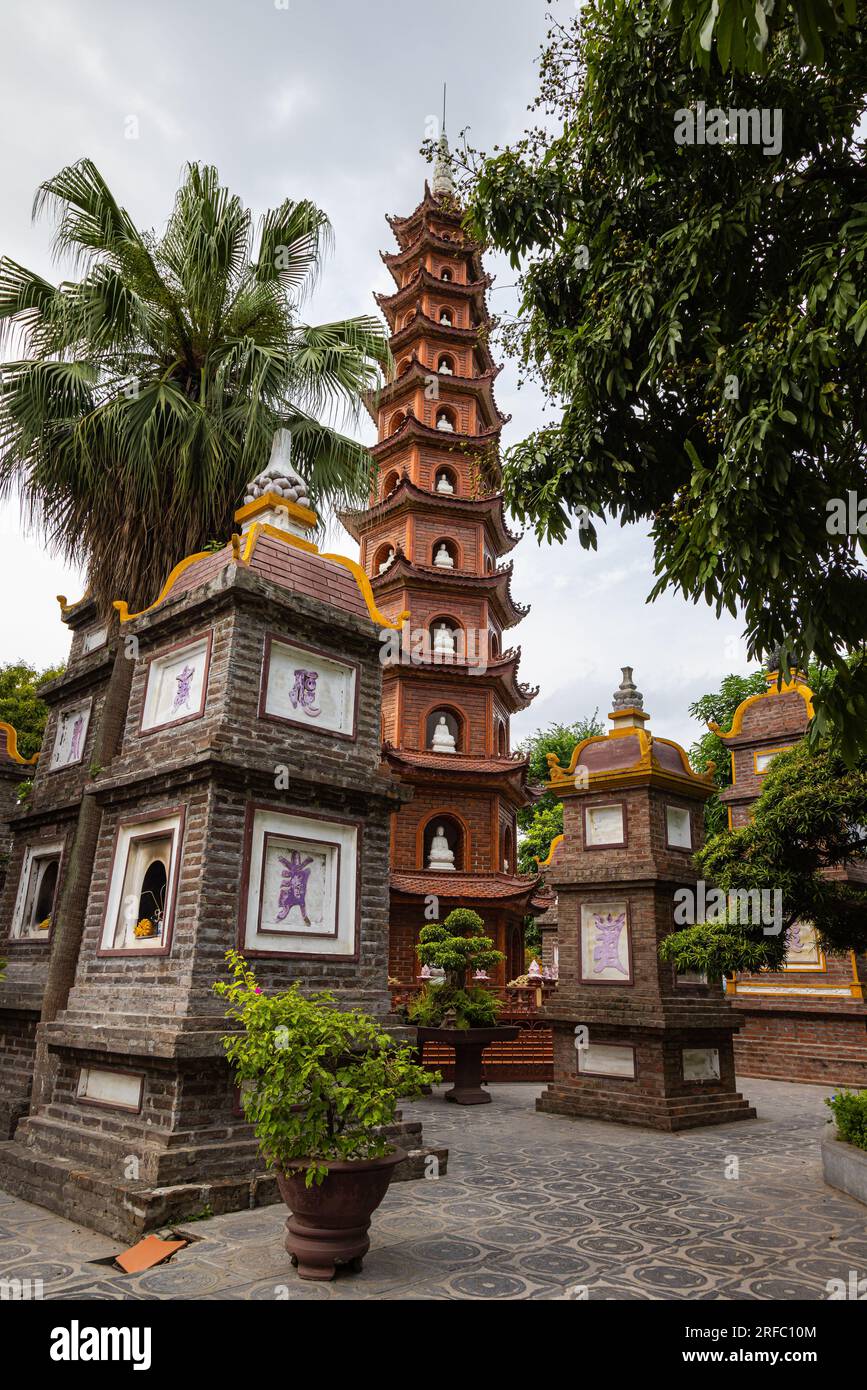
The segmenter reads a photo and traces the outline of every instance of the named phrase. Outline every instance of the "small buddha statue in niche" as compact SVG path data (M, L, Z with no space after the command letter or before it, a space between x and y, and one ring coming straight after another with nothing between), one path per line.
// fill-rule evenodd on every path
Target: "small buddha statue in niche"
M433 649L434 655L447 656L455 656L456 646L454 635L451 629L443 622L434 629L434 638Z
M439 545L435 554L434 561L434 566L442 568L454 569L454 561L444 542Z
M436 424L437 430L447 432L454 432L454 426L446 413L441 411L437 417Z
M447 358L441 358L438 365L438 372L441 374L452 375L453 373L451 366L450 366Z
M435 870L454 871L455 867L454 860L455 856L449 845L444 833L444 827L439 825L431 842L429 856L428 869Z
M432 751L451 753L456 753L456 741L448 726L445 715L440 715L438 722L435 726L431 746Z
M447 310L443 310L440 315L439 322L445 326L454 326L451 314Z
M378 573L381 574L385 573L394 562L395 558L395 551L394 547L389 547L388 553L385 559L380 564L378 568Z
M435 490L439 493L446 494L454 494L454 488L450 480L448 475L445 471L441 471L437 476L436 486Z

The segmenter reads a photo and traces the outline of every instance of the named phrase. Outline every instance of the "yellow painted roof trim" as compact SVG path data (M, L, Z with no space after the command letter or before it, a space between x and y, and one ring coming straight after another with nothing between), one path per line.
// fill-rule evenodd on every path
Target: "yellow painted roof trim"
M573 750L569 764L565 769L560 766L556 754L545 755L549 770L549 785L556 785L572 781L584 749L592 744L606 741L612 737L619 737L627 734L636 736L639 740L640 754L639 758L631 767L640 767L650 763L651 736L643 728L631 727L627 730L613 730L608 733L589 737L576 744ZM628 767L618 771L628 771Z
M114 600L112 606L117 610L120 623L131 621L153 610L161 604L174 586L177 580L183 572L197 561L208 557L214 552L202 551L188 556L174 567L170 573L157 599L150 605L135 613L130 613L126 602L121 600Z
M4 721L0 721L0 737L5 737L6 752L12 760L22 765L28 766L36 763L38 759L38 752L27 759L19 753L17 745L17 731L13 726Z
M631 727L627 729L615 729L606 734L586 738L574 747L568 767L564 769L560 765L555 754L548 754L546 758L549 770L549 788L558 789L573 783L576 769L585 748L591 744L631 734L639 739L640 756L633 764L620 768L605 769L590 773L590 780L598 785L604 784L606 780L622 778L626 774L650 770L655 770L667 776L678 776L658 763L653 754L653 743L663 744L675 748L679 756L685 777L706 785L713 784L712 773L699 773L692 768L685 750L673 740L656 738L643 728Z
M710 721L708 725L709 729L723 739L739 735L742 729L743 721L747 709L760 700L793 692L799 693L804 701L808 720L814 718L813 692L807 685L797 680L785 681L779 689L774 674L767 690L746 697L737 708L734 714L731 728L724 732L715 721Z
M245 537L240 561L249 566L260 535L264 534L303 551L346 568L353 576L365 601L370 617L378 626L399 630L409 617L409 611L403 611L394 622L383 615L377 607L368 576L357 562L339 554L321 554L314 543L266 523L253 523ZM187 557L174 567L155 602L136 613L130 614L126 602L116 599L112 605L118 612L121 624L133 620L153 610L163 602L185 570L198 561L220 552L202 551Z
M536 862L539 869L550 866L555 851L565 838L565 835L561 833L552 840L547 857L543 859L536 858Z
M88 588L80 599L70 604L67 599L66 595L57 595L56 598L61 610L61 618L67 612L83 603L90 595L90 588Z

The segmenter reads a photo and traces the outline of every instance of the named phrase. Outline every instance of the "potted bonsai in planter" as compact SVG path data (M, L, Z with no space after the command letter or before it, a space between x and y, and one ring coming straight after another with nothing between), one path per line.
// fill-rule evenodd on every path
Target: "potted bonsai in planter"
M517 1037L518 1028L498 1025L499 1002L486 988L466 985L469 970L483 972L506 958L484 934L484 922L478 914L468 909L454 909L442 924L432 923L421 929L416 951L422 965L445 971L442 983L426 984L407 1009L408 1019L417 1025L419 1045L427 1041L444 1043L455 1051L455 1079L453 1087L446 1093L446 1100L465 1105L490 1103L492 1096L482 1088L482 1053L494 1040L508 1041Z
M214 990L228 1001L227 1014L239 1027L223 1039L226 1053L240 1087L242 1107L290 1213L286 1223L286 1248L302 1279L331 1280L343 1264L358 1272L370 1243L368 1233L371 1215L384 1198L394 1168L406 1155L388 1141L382 1130L394 1122L399 1099L420 1096L423 1086L438 1079L415 1063L413 1047L399 1045L369 1016L359 1010L341 1010L328 992L305 997L296 983L277 995L265 995L244 957L232 950L226 953L233 980L214 984Z

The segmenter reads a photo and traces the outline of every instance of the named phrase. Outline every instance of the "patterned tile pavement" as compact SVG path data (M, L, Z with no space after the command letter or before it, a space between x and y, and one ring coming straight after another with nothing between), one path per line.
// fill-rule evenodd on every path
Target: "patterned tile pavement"
M372 1246L362 1273L321 1285L299 1281L283 1248L281 1208L268 1207L181 1226L195 1241L166 1265L137 1276L124 1276L103 1261L118 1251L117 1243L0 1192L0 1278L42 1279L45 1298L114 1300L441 1299L824 1300L829 1279L867 1276L867 1208L822 1184L818 1145L825 1119L824 1088L745 1079L741 1088L759 1110L759 1119L675 1136L534 1112L537 1085L496 1085L492 1106L465 1108L444 1104L440 1092L405 1110L424 1121L426 1139L450 1146L449 1172L443 1179L395 1184L373 1221Z

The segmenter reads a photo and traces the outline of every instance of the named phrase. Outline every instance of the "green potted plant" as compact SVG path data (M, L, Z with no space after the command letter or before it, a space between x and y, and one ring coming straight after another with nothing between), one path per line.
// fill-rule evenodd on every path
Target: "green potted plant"
M829 1125L830 1132L823 1137L821 1148L824 1182L867 1204L867 1088L858 1092L844 1088L824 1101L832 1112L835 1125Z
M215 983L214 990L228 1001L227 1015L238 1027L222 1040L240 1088L242 1106L290 1213L286 1223L286 1248L302 1279L332 1279L341 1264L358 1271L370 1244L368 1233L371 1216L384 1197L395 1166L406 1156L385 1137L384 1128L394 1123L399 1099L420 1096L423 1087L438 1079L416 1064L411 1046L400 1046L369 1016L359 1010L341 1010L328 992L305 997L296 983L280 994L264 994L244 957L233 950L225 953L233 979Z
M459 1104L489 1104L492 1096L482 1088L482 1053L494 1041L508 1041L517 1037L518 1028L499 1025L500 1001L481 985L466 985L469 971L483 973L506 958L485 934L483 918L470 909L454 909L441 924L433 922L421 929L416 951L422 966L441 970L445 975L440 983L426 983L407 1009L408 1019L417 1025L419 1044L427 1041L445 1043L455 1051L455 1078L453 1087L446 1093L446 1099Z

